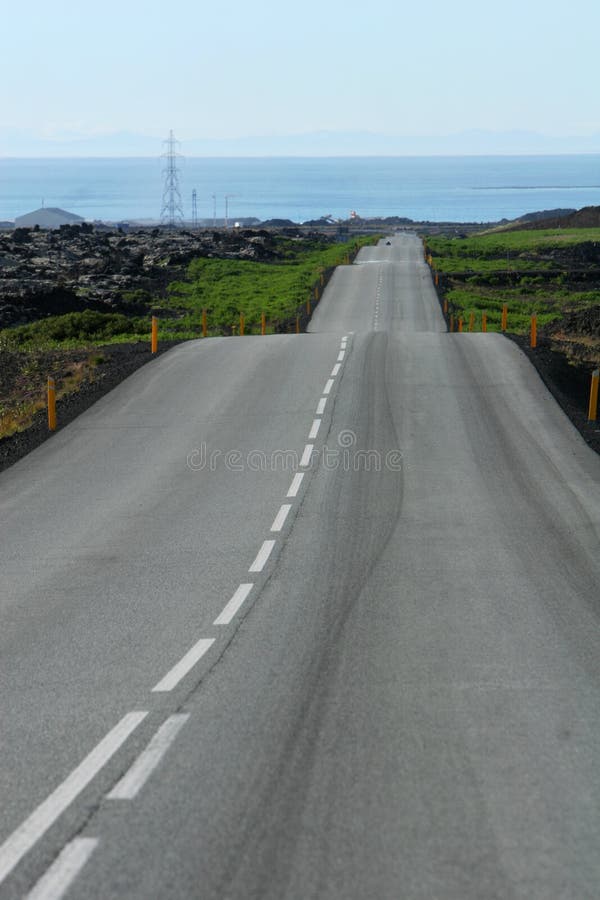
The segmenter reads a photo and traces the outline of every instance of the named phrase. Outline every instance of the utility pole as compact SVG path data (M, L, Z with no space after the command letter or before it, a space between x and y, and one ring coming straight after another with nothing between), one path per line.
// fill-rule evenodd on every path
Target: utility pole
M197 230L198 226L197 200L197 193L196 189L193 189L192 194L192 228Z
M180 155L177 150L179 143L174 137L172 129L165 143L165 151L162 155L166 162L164 172L164 184L161 213L161 223L173 228L183 224L183 216L179 186L179 177L177 165L177 159Z
M226 230L228 227L228 200L236 196L235 194L226 194L225 197L225 221L224 225Z

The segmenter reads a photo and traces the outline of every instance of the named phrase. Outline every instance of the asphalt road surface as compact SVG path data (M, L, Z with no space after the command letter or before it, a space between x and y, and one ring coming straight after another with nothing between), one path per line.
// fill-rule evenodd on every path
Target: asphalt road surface
M354 265L338 269L305 335L216 339L186 343L149 364L0 478L0 898L200 898L204 900L439 900L598 898L600 885L600 462L564 416L519 348L497 334L447 334L417 238L405 234L361 253Z

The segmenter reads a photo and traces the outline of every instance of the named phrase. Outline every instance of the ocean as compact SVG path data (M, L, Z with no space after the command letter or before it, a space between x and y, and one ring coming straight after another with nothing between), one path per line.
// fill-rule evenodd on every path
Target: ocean
M182 211L186 221L192 218L192 192L196 190L198 219L212 221L215 210L218 218L224 218L226 197L230 221L245 217L290 219L300 222L329 215L345 220L353 209L361 216L399 216L421 221L484 222L511 219L532 211L600 205L600 155L563 156L268 158L181 158L177 160ZM0 220L6 221L44 205L63 208L90 220L113 222L158 221L161 215L165 160L158 158L0 159Z

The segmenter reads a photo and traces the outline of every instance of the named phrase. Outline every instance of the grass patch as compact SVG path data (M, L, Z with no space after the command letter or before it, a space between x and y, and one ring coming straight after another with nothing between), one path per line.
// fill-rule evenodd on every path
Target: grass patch
M600 268L584 261L575 248L577 244L600 242L600 228L584 228L478 234L463 238L431 237L427 239L427 252L432 256L432 267L440 274L450 312L468 323L471 313L475 314L475 329L480 330L482 313L487 312L488 331L500 330L502 307L507 303L509 330L516 333L529 331L532 313L537 315L539 328L549 324L562 316L566 309L594 306L600 304L600 290L575 290L573 286L573 271L579 273Z
M347 243L330 243L325 240L275 238L276 259L272 262L233 259L201 258L194 260L188 267L185 280L171 282L164 298L152 298L143 291L132 292L128 297L134 307L144 302L159 319L159 339L196 339L201 333L202 310L206 308L210 334L232 334L239 326L240 313L244 313L246 334L260 331L261 315L265 313L269 331L278 331L302 309L327 270L346 262L359 247L377 242L378 237L359 237ZM58 316L51 316L29 324L0 331L0 345L19 350L67 349L86 348L114 343L150 341L150 314L145 316L87 310Z

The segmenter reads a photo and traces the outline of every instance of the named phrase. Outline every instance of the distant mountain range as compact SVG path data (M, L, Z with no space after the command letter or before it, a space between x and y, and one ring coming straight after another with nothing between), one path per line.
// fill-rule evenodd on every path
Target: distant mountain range
M540 155L594 153L600 154L600 133L586 136L549 136L527 131L494 132L482 130L472 130L443 136L401 136L362 132L335 132L323 131L292 135L244 137L225 139L189 139L182 142L180 151L187 156L390 156L473 155ZM122 156L160 156L163 142L160 137L125 132L89 137L66 135L50 139L14 129L0 128L0 157Z

